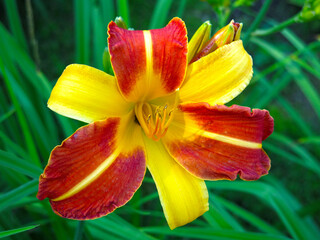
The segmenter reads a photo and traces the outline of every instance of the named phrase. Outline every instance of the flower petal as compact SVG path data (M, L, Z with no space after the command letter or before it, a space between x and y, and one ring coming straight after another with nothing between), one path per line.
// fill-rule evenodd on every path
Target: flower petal
M235 180L238 173L241 179L248 180L255 180L263 175L267 174L270 167L270 160L262 148L261 142L269 136L273 130L273 119L266 110L254 109L251 113L250 108L237 106L227 107L222 105L211 106L203 104L187 104L180 107L180 111L175 112L174 118L163 141L171 155L186 169L191 173L202 179L216 180L220 179Z
M180 89L180 97L182 103L193 102L207 102L212 105L217 104L223 104L230 101L243 91L244 88L248 85L252 75L252 58L244 49L241 41L239 40L224 46L218 49L212 53L189 65L187 70L186 79Z
M106 120L97 121L79 129L70 137L52 151L48 164L40 178L38 197L41 201L48 196L52 207L55 212L65 218L78 219L93 219L107 214L129 201L142 182L145 172L146 167L143 143L141 136L141 128L133 121L129 124L125 119L115 118L110 118ZM134 138L134 143L130 140Z
M175 91L181 84L184 78L187 64L187 34L184 22L178 18L173 18L165 28L147 31L133 31L120 28L113 22L109 23L108 40L112 65L117 79L120 90L126 99L133 102L150 100L159 97L164 96Z
M82 121L87 122L92 122L98 120L106 119L107 117L124 115L129 112L130 106L124 99L117 88L115 78L97 69L85 65L77 64L68 65L64 71L53 89L47 106L52 110L62 115Z
M145 137L145 142L147 150L147 166L155 182L166 219L171 229L184 225L194 220L208 210L208 192L204 181L193 176L184 169L178 164L177 164L164 147L161 142L155 142Z

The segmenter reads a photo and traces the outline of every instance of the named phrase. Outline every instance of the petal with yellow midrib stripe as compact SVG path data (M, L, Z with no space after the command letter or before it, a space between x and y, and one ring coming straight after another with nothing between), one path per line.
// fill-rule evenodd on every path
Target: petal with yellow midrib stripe
M227 107L223 105L218 105L212 106L202 103L196 104L187 104L179 106L179 110L175 112L174 117L163 141L170 154L176 159L176 161L188 171L201 179L214 180L224 179L229 180L235 180L239 173L241 179L248 180L255 180L268 173L270 166L270 160L266 153L262 150L262 141L266 139L273 131L273 119L266 110L255 109L251 112L250 108L233 105L232 107Z
M63 217L82 220L87 219L93 219L107 214L129 201L142 182L146 170L145 151L141 135L141 128L134 122L132 114L126 118L110 118L105 120L97 121L79 129L71 136L53 150L50 156L49 162L39 180L39 191L37 196L41 201L45 198L49 198L51 206L55 212ZM135 139L134 143L131 139Z

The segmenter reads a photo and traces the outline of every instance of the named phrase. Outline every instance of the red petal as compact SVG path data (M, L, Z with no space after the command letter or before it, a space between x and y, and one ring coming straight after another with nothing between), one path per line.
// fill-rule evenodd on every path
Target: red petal
M142 100L148 100L163 96L173 92L180 87L184 78L187 64L187 34L184 22L178 18L173 18L165 28L147 31L133 31L120 28L112 21L109 25L109 37L108 41L112 64L118 83L120 89L125 98L130 101L136 102Z
M190 172L200 178L213 180L222 179L235 180L238 173L242 179L249 180L254 180L267 173L270 168L270 160L261 147L261 142L269 136L273 130L273 119L266 110L255 109L251 112L250 108L237 106L228 107L220 105L211 107L206 104L187 104L180 107L181 112L177 113L175 119L180 122L172 123L173 127L169 129L165 141L169 151L181 165ZM176 134L180 132L180 136Z
M109 119L95 122L79 129L70 137L52 151L48 164L44 172L40 177L39 190L37 197L41 200L48 197L55 212L64 217L75 219L90 219L105 215L111 212L117 207L124 205L130 199L141 184L146 169L144 152L142 146L137 145L132 147L128 151L119 153L118 144L120 124L120 119L116 118ZM89 182L77 191L72 191L75 187L80 185L99 167L107 161L110 161L108 165L96 174Z

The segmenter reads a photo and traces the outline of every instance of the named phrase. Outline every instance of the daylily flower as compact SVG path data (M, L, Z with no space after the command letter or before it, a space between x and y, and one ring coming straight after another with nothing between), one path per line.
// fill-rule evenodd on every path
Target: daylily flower
M107 214L129 201L141 184L147 167L155 182L166 219L171 229L192 221L208 210L208 193L204 180L235 180L238 174L243 180L255 180L268 173L270 166L270 160L262 148L262 142L273 132L273 120L268 111L248 108L234 105L230 107L223 105L238 95L248 84L252 76L252 59L244 49L241 40L237 40L223 46L188 66L187 59L188 50L186 26L180 18L173 18L165 28L147 31L133 31L120 28L112 21L108 27L108 45L115 77L94 68L78 64L68 65L52 91L48 104L49 108L62 115L90 123L80 128L52 151L48 164L40 178L39 191L37 196L40 200L48 198L54 211L62 217L81 220L98 218Z

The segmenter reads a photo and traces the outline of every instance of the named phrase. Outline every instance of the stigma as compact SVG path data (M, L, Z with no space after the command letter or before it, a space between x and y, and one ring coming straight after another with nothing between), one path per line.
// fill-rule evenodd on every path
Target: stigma
M138 120L140 125L145 132L146 136L155 141L159 141L165 135L172 120L173 116L174 109L168 109L168 105L162 106L155 106L145 102L135 104L135 115Z

